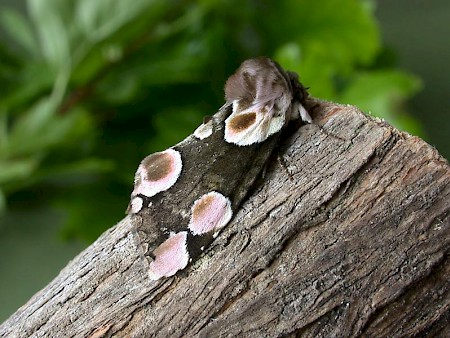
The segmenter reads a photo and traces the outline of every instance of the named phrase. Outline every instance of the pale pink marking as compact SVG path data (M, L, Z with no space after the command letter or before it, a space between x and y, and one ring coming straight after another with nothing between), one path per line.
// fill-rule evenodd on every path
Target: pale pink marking
M229 199L221 194L213 191L202 196L195 201L191 209L191 218L188 227L194 235L200 235L214 231L215 232L225 226L230 220L232 216L231 203Z
M130 210L131 214L135 214L139 212L142 209L143 205L143 199L140 197L135 197L131 199Z
M187 266L189 259L189 255L187 249L187 231L183 231L172 235L165 241L156 248L153 252L155 260L150 263L150 279L156 280L162 277L169 277L174 275L178 271L183 269Z
M206 123L204 123L199 126L194 132L194 136L199 139L202 140L212 135L213 129L213 125L212 120L210 120Z
M166 155L170 162L169 167L170 165L169 171L167 175L158 180L152 181L148 180L147 177L148 172L143 163L145 159L140 164L136 173L135 180L135 186L132 195L136 195L141 194L148 197L152 197L158 193L166 190L173 186L177 180L180 175L182 169L182 165L181 154L177 151L173 149L168 149L164 151L156 154L162 155Z
M225 134L224 138L226 142L235 144L241 146L245 146L264 141L273 134L281 130L285 123L285 113L278 116L274 116L275 111L274 111L272 102L267 104L268 105L255 104L242 111L237 111L238 103L233 103L233 112L225 121ZM256 119L253 124L249 125L247 128L238 130L231 128L233 120L236 116L249 113L247 112L252 112L256 113Z

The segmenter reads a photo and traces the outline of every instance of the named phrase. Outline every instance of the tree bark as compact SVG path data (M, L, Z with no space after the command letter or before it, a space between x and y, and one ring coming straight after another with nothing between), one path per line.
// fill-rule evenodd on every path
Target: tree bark
M174 277L156 281L148 280L146 262L140 257L129 217L124 219L68 264L54 280L0 326L0 337L295 337L363 337L450 336L450 169L446 160L433 148L420 139L398 131L383 121L366 116L353 107L309 99L308 105L315 122L300 128L279 147L279 156L283 161L274 161L232 221L199 260Z

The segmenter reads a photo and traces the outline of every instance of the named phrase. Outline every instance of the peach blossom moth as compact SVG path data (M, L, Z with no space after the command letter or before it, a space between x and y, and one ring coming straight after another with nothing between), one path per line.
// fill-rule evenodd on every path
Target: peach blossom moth
M244 61L236 72L227 81L225 87L226 104L214 115L206 120L185 140L167 150L147 156L138 167L135 177L134 188L127 211L136 226L138 240L144 256L148 260L150 278L154 280L174 275L199 256L231 219L266 164L278 142L280 134L289 121L298 119L310 123L311 118L302 104L307 96L306 90L298 81L297 74L284 71L276 62L264 57Z

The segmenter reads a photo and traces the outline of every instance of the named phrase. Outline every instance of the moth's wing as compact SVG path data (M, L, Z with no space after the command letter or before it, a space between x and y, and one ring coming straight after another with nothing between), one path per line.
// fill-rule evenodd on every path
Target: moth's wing
M150 217L143 218L140 214L133 214L128 216L131 220L132 226L132 235L141 256L149 263L153 261L153 252L161 241L162 235L158 226L157 222Z
M291 108L291 100L290 93L282 94L274 99L271 97L267 100L257 102L241 110L239 106L239 100L233 104L233 113L225 120L225 140L230 143L236 144L240 146L245 146L262 142L272 135L280 131L286 123L288 112Z
M185 268L189 261L189 254L187 246L188 234L185 230L167 237L159 227L157 222L147 214L145 219L140 215L130 215L133 228L133 237L138 248L140 255L149 264L147 266L150 279L155 280L165 277L173 276L177 272Z

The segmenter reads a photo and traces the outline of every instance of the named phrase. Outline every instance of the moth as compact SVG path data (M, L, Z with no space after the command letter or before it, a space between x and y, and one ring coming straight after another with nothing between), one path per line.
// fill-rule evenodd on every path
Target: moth
M244 61L235 73L228 78L225 87L226 102L214 116L205 119L193 134L178 144L164 151L149 155L141 162L135 175L134 186L127 211L136 227L138 240L144 256L148 261L150 278L155 280L174 275L199 256L231 219L265 166L278 142L281 133L290 121L299 119L310 124L311 118L302 104L308 95L306 89L300 84L296 73L285 71L275 62L268 58L261 57Z

